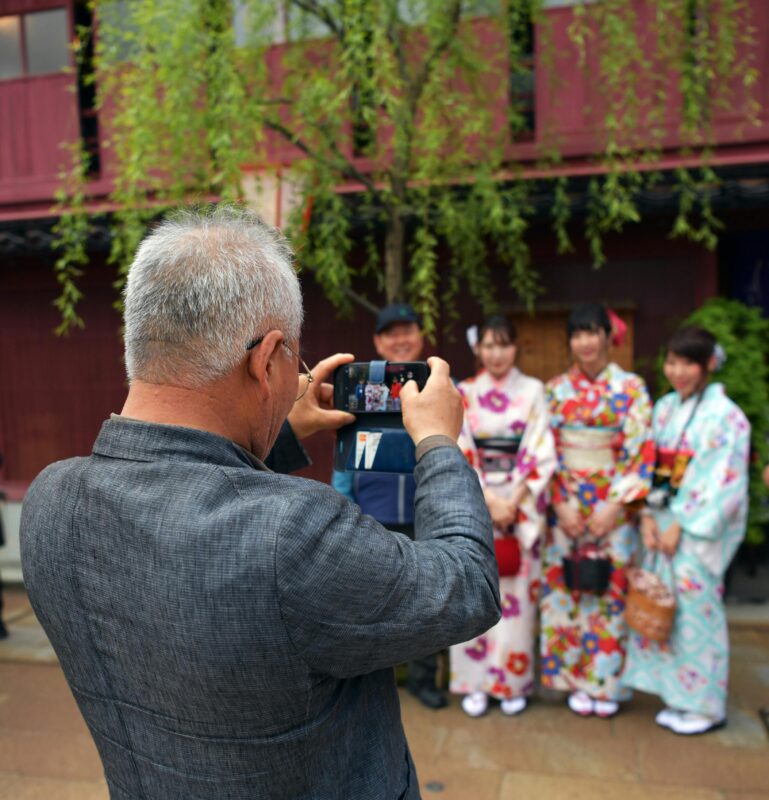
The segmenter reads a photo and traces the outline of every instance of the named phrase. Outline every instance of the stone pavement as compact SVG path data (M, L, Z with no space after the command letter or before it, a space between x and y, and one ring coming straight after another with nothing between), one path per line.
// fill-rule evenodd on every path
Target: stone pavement
M455 699L449 708L431 713L402 692L403 720L418 769L424 800L609 800L769 800L769 733L758 712L769 707L769 614L739 622L732 626L732 667L730 721L726 729L703 737L684 739L656 727L652 718L659 706L657 699L640 695L614 720L579 719L566 710L560 698L537 698L519 718L504 718L495 706L485 718L474 720L463 715ZM97 754L59 669L21 590L6 592L6 614L12 638L0 644L0 800L108 800Z

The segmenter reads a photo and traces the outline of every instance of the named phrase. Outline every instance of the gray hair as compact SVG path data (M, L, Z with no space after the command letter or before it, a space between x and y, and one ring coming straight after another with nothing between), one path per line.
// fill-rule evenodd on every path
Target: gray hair
M164 220L141 243L130 268L124 294L125 354L128 379L196 388L228 374L245 355L247 343L272 329L280 329L289 342L299 341L303 313L300 287L287 242L277 230L260 220L258 216L244 207L222 204L211 209L178 211Z

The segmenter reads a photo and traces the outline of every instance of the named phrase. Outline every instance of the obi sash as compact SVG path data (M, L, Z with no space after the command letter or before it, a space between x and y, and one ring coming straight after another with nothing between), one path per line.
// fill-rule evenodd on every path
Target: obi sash
M686 469L694 454L692 450L661 447L658 447L654 478L654 486L668 486L673 490L677 490L680 486Z
M558 439L561 451L562 464L570 471L597 472L610 471L614 468L616 460L616 453L621 439L619 428L597 427L567 427L558 429Z
M646 499L647 505L653 508L662 509L666 507L675 496L680 486L689 463L694 455L693 451L676 447L658 447L656 464L653 479L652 489Z
M500 472L511 473L516 466L516 456L519 451L522 435L507 437L483 437L473 438L477 449L480 469L484 472Z

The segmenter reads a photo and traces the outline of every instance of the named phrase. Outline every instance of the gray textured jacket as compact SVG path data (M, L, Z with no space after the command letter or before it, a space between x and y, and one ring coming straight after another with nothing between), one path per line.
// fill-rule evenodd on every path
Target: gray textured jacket
M490 521L477 479L457 447L442 446L424 453L416 469L416 543L388 531L327 485L270 472L250 454L228 440L206 432L119 419L106 420L90 456L52 464L34 481L24 504L21 535L24 576L32 604L61 661L64 672L100 752L112 798L116 800L351 800L419 798L418 782L402 728L392 666L469 639L491 627L499 617L498 579Z

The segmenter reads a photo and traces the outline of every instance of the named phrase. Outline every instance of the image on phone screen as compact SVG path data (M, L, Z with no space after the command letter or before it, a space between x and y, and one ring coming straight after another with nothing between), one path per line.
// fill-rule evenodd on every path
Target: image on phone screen
M428 368L424 362L394 362L386 364L384 382L370 382L369 377L369 362L348 364L341 368L341 380L337 380L336 390L337 406L353 413L386 413L401 412L400 392L407 381L415 380L421 390L427 378Z

